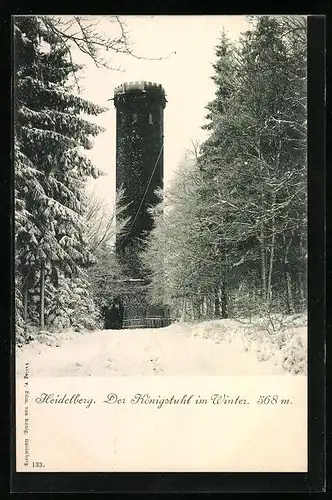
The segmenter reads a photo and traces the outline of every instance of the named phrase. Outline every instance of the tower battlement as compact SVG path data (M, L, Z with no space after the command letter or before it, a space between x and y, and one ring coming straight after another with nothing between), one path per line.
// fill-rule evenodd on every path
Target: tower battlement
M164 108L166 104L166 94L164 89L161 84L156 83L148 81L134 81L130 82L125 82L115 88L114 93L114 103L115 107L118 107L124 105L128 102L145 101L156 102Z
M135 92L139 91L144 92L144 91L148 92L150 91L157 92L165 96L165 91L161 84L159 84L149 81L133 81L129 82L125 82L115 88L114 92L114 96L121 94Z

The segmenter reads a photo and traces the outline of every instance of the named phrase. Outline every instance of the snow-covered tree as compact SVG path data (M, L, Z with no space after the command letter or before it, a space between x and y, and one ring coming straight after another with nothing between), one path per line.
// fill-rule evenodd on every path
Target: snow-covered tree
M297 18L295 23L286 17L262 16L252 20L251 29L242 35L237 46L231 45L224 32L216 49L215 73L213 79L217 86L215 99L207 105L209 122L205 127L211 134L201 146L194 165L188 170L178 169L173 186L167 196L167 206L163 217L156 215L155 226L144 257L151 270L151 299L160 299L161 259L164 263L164 272L167 291L166 296L179 294L189 308L191 317L235 315L280 310L288 313L305 308L306 201L306 22L304 17Z
M43 329L47 320L51 321L47 309L45 312L47 285L58 289L64 279L79 279L94 259L84 239L85 183L89 177L98 177L100 173L83 152L88 138L103 132L100 127L86 120L82 115L97 115L105 109L81 98L67 84L70 76L79 69L69 60L68 55L57 35L48 30L38 16L16 16L14 21L15 35L15 172L15 229L18 284L22 284L24 320L37 322L36 308L32 302L28 308L29 295L33 296L39 286L39 324ZM48 45L48 50L43 50L42 42Z

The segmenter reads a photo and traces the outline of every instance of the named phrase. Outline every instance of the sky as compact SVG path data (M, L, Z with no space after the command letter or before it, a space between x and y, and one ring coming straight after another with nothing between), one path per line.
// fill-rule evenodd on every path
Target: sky
M133 49L136 54L150 59L139 59L122 55L116 55L111 62L116 67L121 67L120 71L96 67L92 61L77 54L78 59L85 64L82 83L84 88L83 96L91 101L109 107L108 111L93 120L107 130L96 138L94 147L88 153L93 162L107 175L88 183L88 191L93 191L108 204L114 205L115 183L115 170L116 112L112 101L107 100L113 97L114 87L126 81L146 80L162 84L166 91L167 103L164 113L164 184L167 189L180 162L184 157L186 149L190 148L192 140L203 141L207 133L200 128L205 122L206 104L214 98L215 86L211 78L213 74L212 64L215 60L214 50L223 27L231 40L237 40L240 34L249 28L245 16L166 16L123 16L130 34ZM114 28L107 18L100 17L99 29L109 33Z

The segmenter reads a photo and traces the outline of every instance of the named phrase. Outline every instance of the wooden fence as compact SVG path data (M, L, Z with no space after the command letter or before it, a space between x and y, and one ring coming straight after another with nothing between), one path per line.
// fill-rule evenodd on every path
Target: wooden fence
M159 328L168 326L173 322L172 318L168 317L163 317L154 317L128 318L123 320L123 329L146 328Z

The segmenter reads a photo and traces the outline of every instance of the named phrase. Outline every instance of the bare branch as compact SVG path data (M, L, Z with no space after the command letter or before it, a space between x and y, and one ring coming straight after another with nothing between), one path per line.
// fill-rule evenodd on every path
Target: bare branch
M116 234L124 230L129 221L129 218L121 219L120 221L121 214L125 211L126 207L124 206L120 207L120 203L123 197L123 193L120 191L117 195L116 200L112 209L109 208L106 203L93 193L87 197L87 202L85 214L85 237L91 251L95 251L105 245L108 246Z

